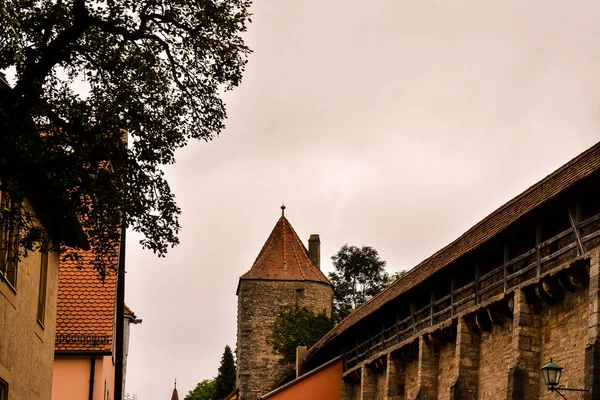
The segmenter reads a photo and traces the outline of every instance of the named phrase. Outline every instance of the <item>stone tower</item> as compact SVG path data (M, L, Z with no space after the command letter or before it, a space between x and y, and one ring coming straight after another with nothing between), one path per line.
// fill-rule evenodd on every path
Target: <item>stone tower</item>
M318 267L319 248L320 243L318 235L310 235L310 254L288 221L283 214L284 206L282 206L282 214L259 254L250 270L240 277L237 291L238 299L237 344L237 376L240 393L240 400L255 400L258 396L268 392L292 371L292 366L279 363L280 357L266 341L274 321L282 306L296 304L315 312L325 311L330 316L332 307L332 284Z

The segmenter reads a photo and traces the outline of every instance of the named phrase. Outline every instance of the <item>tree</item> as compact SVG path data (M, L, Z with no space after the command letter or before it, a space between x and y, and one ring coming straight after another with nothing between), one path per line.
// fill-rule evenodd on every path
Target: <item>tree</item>
M273 349L282 356L281 362L294 363L296 356L296 348L301 345L310 347L326 334L333 326L333 320L326 315L325 311L316 314L304 307L300 307L297 304L283 307L271 328L271 333L267 339L267 343L273 346Z
M333 295L334 317L336 323L342 320L353 310L383 289L387 285L389 277L384 268L387 263L380 259L377 250L369 246L357 247L346 244L331 258L336 271L329 273L329 278L334 285Z
M217 400L216 391L215 378L211 379L206 379L199 382L193 390L189 391L184 400Z
M215 388L216 398L220 400L224 399L228 395L235 389L236 379L236 368L232 352L230 347L226 344L222 357L215 383Z
M390 284L401 278L407 274L409 272L406 270L401 270L394 273L388 277L388 284Z
M249 21L249 0L128 0L101 2L78 0L3 0L0 4L0 72L11 72L11 85L0 84L0 188L17 203L27 195L26 182L36 182L36 189L62 207L64 212L44 216L63 246L73 225L65 224L65 212L78 218L96 255L94 265L101 273L115 255L122 223L143 235L141 244L162 257L178 241L180 211L162 171L162 166L175 163L174 152L192 139L211 140L223 129L226 114L221 95L239 84L249 52L241 37ZM23 217L18 230L21 243L30 247L43 241L33 224Z

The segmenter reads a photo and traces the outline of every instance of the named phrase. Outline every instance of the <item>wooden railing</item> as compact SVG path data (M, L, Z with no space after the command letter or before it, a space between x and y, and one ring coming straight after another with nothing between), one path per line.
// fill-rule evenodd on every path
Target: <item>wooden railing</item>
M507 291L514 287L558 266L563 263L551 264L560 257L576 248L578 256L586 252L585 244L600 236L600 230L597 225L582 237L581 231L593 226L592 224L600 220L600 213L577 223L568 208L570 227L562 231L545 241L541 241L540 228L536 225L536 246L509 260L507 249L504 245L504 259L501 265L481 275L479 264L475 265L474 280L456 289L455 278L450 281L450 293L436 300L431 290L430 303L416 310L415 302L410 303L410 314L374 335L359 343L353 348L344 352L345 369L349 369L368 358L415 335L422 330L448 320L458 313L479 304L485 300ZM550 253L551 246L562 241L556 250Z

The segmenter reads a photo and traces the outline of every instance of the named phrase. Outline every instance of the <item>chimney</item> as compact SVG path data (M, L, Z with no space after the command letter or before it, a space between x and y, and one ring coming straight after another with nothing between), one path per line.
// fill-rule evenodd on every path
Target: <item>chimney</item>
M304 374L303 367L303 362L305 357L307 353L307 346L299 345L301 346L297 346L296 351L296 363L295 367L296 371L296 378Z
M309 246L308 251L310 259L311 259L316 266L320 269L320 239L318 234L312 234L309 239L308 242Z

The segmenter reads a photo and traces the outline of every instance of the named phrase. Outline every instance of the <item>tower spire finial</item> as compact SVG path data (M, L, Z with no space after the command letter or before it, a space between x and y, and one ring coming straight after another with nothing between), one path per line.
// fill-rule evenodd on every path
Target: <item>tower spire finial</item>
M176 389L177 381L176 383L176 379L175 377L174 384L174 389Z
M286 207L284 203L283 202L281 207L282 213L282 217L286 216L284 215Z

